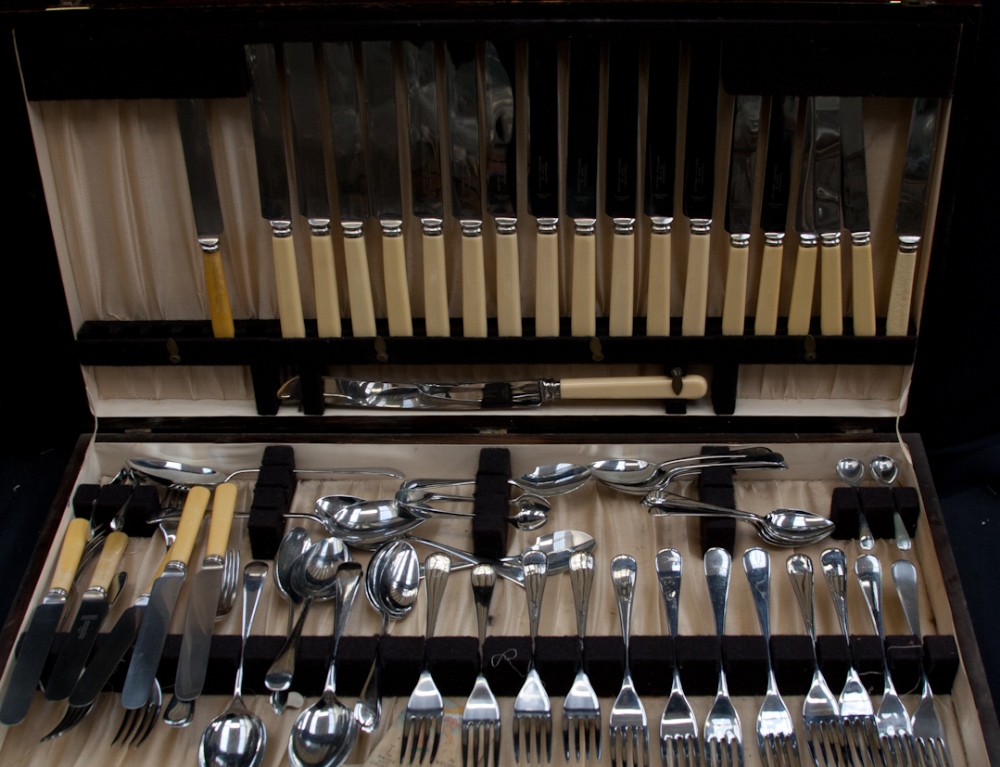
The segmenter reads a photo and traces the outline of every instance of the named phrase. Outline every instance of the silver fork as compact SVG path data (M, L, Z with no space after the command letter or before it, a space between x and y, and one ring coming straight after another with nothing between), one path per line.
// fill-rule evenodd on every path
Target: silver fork
M535 666L535 653L539 619L547 572L547 555L539 551L529 551L523 556L524 584L528 605L529 627L531 642L531 658L527 677L515 700L512 722L513 746L516 763L520 761L520 740L522 728L524 732L526 762L531 762L531 741L534 736L538 762L542 762L542 742L544 734L546 761L551 762L552 718L550 700Z
M451 566L451 559L445 554L431 554L425 562L425 582L427 597L427 606L424 668L410 697L404 715L400 760L402 764L412 728L413 732L412 747L410 751L409 764L413 764L417 749L421 745L419 761L422 764L433 736L429 763L434 762L440 744L443 722L443 698L434 681L429 669L426 644L433 636L441 601Z
M813 656L814 670L811 686L803 702L802 717L807 747L810 753L814 767L823 767L840 766L842 758L846 765L849 759L843 752L845 740L839 706L819 667L816 651L816 638L813 603L814 581L812 560L806 555L796 554L787 558L786 566L802 615L809 638Z
M494 767L499 767L501 727L501 714L498 703L482 671L484 663L484 649L490 604L497 578L495 568L488 564L481 564L472 569L471 579L477 614L480 670L463 712L462 725L462 766L467 767L469 759L469 740L472 735L472 755L471 762L474 767L482 762L483 767L488 767L491 737Z
M769 767L783 765L790 767L800 764L800 760L794 726L789 710L780 695L773 670L770 649L769 595L770 587L770 561L767 552L759 548L750 548L743 554L743 564L754 601L761 630L765 643L768 672L767 691L757 719L756 731L758 747L762 762Z
M564 701L562 722L565 759L570 760L570 731L574 734L576 761L581 759L581 740L584 745L585 758L589 761L591 757L591 741L593 740L598 762L602 753L601 737L602 733L601 706L598 697L584 668L584 642L589 598L593 579L595 560L591 552L577 552L570 559L569 571L573 591L581 656L580 665L571 688Z
M222 618L230 613L235 602L236 595L238 590L241 559L240 550L233 548L228 548L225 556L223 574L216 614L216 619Z
M700 760L700 748L697 721L682 688L676 647L678 631L679 597L682 573L682 559L680 553L673 549L662 549L656 556L655 564L660 589L664 604L673 645L673 675L671 692L660 722L660 746L663 765L667 767L672 763L675 767L697 765Z
M626 767L630 740L632 745L632 766L638 767L640 763L640 750L642 767L649 767L649 739L646 712L635 689L629 666L629 646L631 613L637 570L636 559L626 555L619 555L611 561L611 575L617 603L624 645L624 670L622 687L611 709L609 720L609 747L612 767L616 767L619 762Z
M158 680L154 677L149 696L145 705L135 709L126 709L120 726L111 742L111 746L118 742L124 747L138 748L148 738L159 716L162 703L162 691Z
M915 744L908 714L894 687L884 651L885 639L882 605L882 579L881 566L878 558L872 555L863 555L855 561L855 571L883 649L884 692L876 718L884 759L895 767L907 767L914 764Z
M911 719L912 734L919 750L914 752L915 757L921 758L925 767L951 767L951 759L941 724L936 713L933 696L926 672L922 670L923 684L921 700ZM915 566L907 560L899 560L892 565L892 573L895 585L911 634L920 636L919 608L917 594L917 575Z
M705 760L708 767L721 767L724 763L728 767L744 767L744 757L741 722L730 697L724 668L720 658L719 683L717 693L706 720L704 729L705 751ZM726 549L715 547L706 552L704 559L704 567L714 614L717 636L721 643L724 633L731 566L731 557Z

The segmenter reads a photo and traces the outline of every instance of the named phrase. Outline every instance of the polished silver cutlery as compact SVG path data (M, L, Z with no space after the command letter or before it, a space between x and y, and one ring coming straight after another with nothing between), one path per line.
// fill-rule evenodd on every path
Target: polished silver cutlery
M835 470L838 477L855 490L855 494L858 500L858 512L859 544L862 550L869 551L873 549L875 541L866 517L860 506L860 498L859 487L864 480L865 468L864 463L855 458L849 457L838 460Z
M527 676L515 700L511 725L515 762L520 762L521 744L521 733L524 732L524 747L526 762L531 763L532 742L534 738L536 758L540 765L542 761L542 748L544 743L546 763L551 762L552 742L552 719L551 702L535 666L537 635L548 568L547 556L541 552L529 551L522 558L523 580L528 606L529 630L531 645L531 654Z
M869 469L872 476L879 484L891 491L892 487L898 476L898 467L893 459L886 455L877 455L869 462ZM894 509L893 513L894 537L898 550L905 551L912 549L912 541L899 512L895 505L895 496L893 496Z
M716 634L720 644L719 679L717 692L705 721L704 732L705 760L707 767L744 767L744 755L742 725L729 692L721 649L725 631L725 624L731 568L731 557L727 549L715 547L705 552L704 567L716 628Z
M573 592L580 651L580 663L571 688L564 701L562 721L565 758L569 761L571 752L570 741L571 731L574 739L576 761L581 760L581 740L586 761L590 761L592 742L599 762L602 754L602 721L600 701L584 668L585 658L585 635L590 591L592 586L595 560L591 552L577 552L570 559L569 571Z
M490 606L497 577L492 565L482 564L474 567L470 574L477 615L479 671L463 712L461 742L463 767L470 763L475 767L480 764L484 767L489 767L489 757L492 752L494 767L499 767L502 727L500 707L483 672L486 662L484 650Z
M624 665L622 686L612 706L609 717L609 749L612 767L616 767L620 764L624 767L649 767L649 736L647 715L637 692L631 675L629 651L631 618L637 573L637 562L632 556L618 555L611 561L611 577L619 615L624 646ZM631 761L629 758L631 744Z
M799 235L787 323L788 334L794 336L805 336L810 330L817 263L818 239L815 223L815 191L813 179L815 162L815 107L814 96L805 99L805 118L802 132L803 136L797 205L793 226Z
M871 233L862 100L859 96L841 96L840 101L842 168L842 203L845 228L851 233L851 255L853 332L856 337L872 337L876 332Z
M820 284L820 330L823 335L843 335L842 269L841 262L841 171L840 98L836 96L814 96L813 100L814 154L813 173L815 212L814 224L819 238Z

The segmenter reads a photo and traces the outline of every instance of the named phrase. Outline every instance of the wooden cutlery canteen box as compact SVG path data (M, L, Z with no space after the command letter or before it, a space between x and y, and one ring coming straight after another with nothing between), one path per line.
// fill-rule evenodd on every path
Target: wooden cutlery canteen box
M1000 733L919 435L896 436L906 404L926 296L946 255L967 80L981 10L974 3L805 3L483 3L7 4L47 212L96 432L80 441L2 640L0 763L18 765L116 763L196 764L203 732L228 706L241 656L243 699L268 732L263 765L286 763L295 718L322 694L334 645L332 591L315 598L305 620L285 712L277 715L265 680L298 611L277 586L274 561L285 532L301 526L313 542L330 534L319 507L347 495L400 513L399 492L424 492L412 507L452 510L404 526L423 563L435 542L458 550L431 638L425 584L387 628L365 593L355 599L336 652L336 695L352 707L378 664L383 714L339 762L398 764L408 698L426 665L445 700L436 763L462 764L462 710L481 670L500 703L500 764L514 765L515 699L531 667L551 696L552 762L563 764L563 701L582 666L600 699L604 757L612 746L607 722L626 667L611 561L626 554L637 562L628 663L649 721L653 762L676 667L701 732L724 669L741 723L746 765L761 764L755 725L772 665L807 764L802 708L817 663L837 695L853 668L877 703L884 694L884 663L909 714L918 707L925 673L954 766L1000 764ZM571 529L592 538L595 567L584 639L580 641L572 580L552 558L534 642L519 559L500 567L480 662L476 600L463 564L469 556L496 561L525 552L542 535ZM209 524L227 504L237 512L222 548L240 552L234 599L211 626L203 686L186 728L163 723L185 658L186 619L210 559ZM87 705L72 698L119 623L171 571L177 604L166 612L154 694L133 706L124 694L136 655L131 644ZM171 488L122 468L143 460L199 467L236 487L227 501L215 484L185 567L160 567L175 511L198 500L198 476ZM83 595L95 570L86 567L72 585L64 560L82 516L85 537L117 528L130 536L117 568L128 575L114 599ZM831 521L832 535L818 542L776 539L774 509L805 509ZM770 555L770 644L765 641L743 565L754 546ZM725 632L716 632L705 553L722 548L733 556ZM679 552L684 586L673 633L656 572L665 548ZM873 553L884 571L883 643L854 570ZM848 630L844 630L822 575L830 547L846 553ZM243 567L254 560L269 567L248 639L241 643ZM789 571L813 562L816 641L811 643ZM912 624L892 586L897 559L915 564L919 617ZM60 656L89 633L81 678L58 679ZM573 491L552 495L539 479L561 463L568 466ZM124 717L154 711L145 739L117 733ZM883 454L900 469L893 485L880 487L868 465ZM651 501L624 472L645 466L660 485ZM859 487L842 482L834 468L848 456L866 469ZM752 517L707 516L694 502L750 512ZM73 620L97 601L99 634ZM49 650L32 646L34 624L48 621ZM367 571L372 550L349 542L349 556ZM57 737L41 740L76 712L80 720ZM731 454L763 458L746 469ZM20 694L24 711L1 710ZM422 478L456 482L427 489ZM866 521L875 543L862 549Z

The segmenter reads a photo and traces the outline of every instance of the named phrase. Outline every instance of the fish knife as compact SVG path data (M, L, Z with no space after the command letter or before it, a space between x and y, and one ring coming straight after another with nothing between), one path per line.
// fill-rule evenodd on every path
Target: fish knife
M795 228L799 235L799 240L793 277L793 281L787 328L788 336L803 336L809 333L816 273L817 253L817 237L814 219L815 215L813 174L814 170L814 99L810 96L806 101L798 200L795 218Z
M864 137L862 102L861 97L841 97L842 204L845 228L851 232L852 298L853 332L856 337L873 337L876 331L869 203Z

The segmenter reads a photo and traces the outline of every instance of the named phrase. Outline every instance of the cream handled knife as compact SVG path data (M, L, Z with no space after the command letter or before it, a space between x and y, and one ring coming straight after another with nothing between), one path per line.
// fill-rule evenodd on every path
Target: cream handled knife
M851 240L853 331L856 337L874 337L876 330L871 239L862 107L861 97L841 97L842 204L845 228L851 232Z
M815 215L813 173L814 154L813 147L814 137L813 98L809 97L806 102L798 201L795 219L795 228L799 235L799 242L794 271L788 322L788 335L803 336L809 334L816 274L817 252L817 238L814 220Z
M813 178L815 190L815 226L820 239L820 282L821 288L820 327L822 335L843 335L843 319L841 233L841 152L840 97L816 96L814 100L814 153Z

